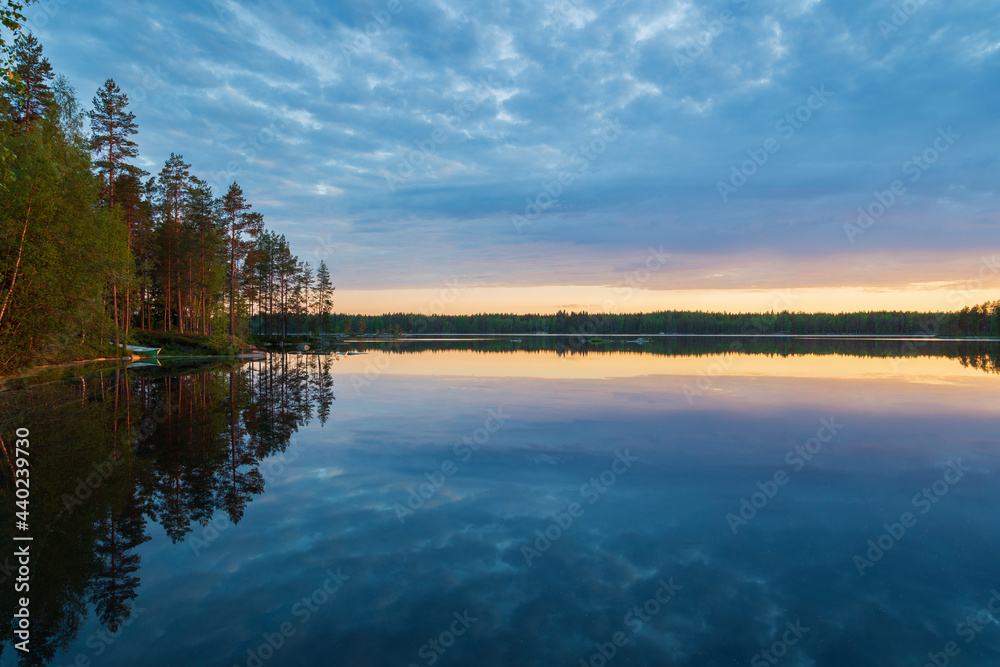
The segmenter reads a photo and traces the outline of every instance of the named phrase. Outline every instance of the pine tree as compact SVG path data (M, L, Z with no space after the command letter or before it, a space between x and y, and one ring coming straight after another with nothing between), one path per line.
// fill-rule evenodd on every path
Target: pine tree
M99 90L93 100L94 109L90 113L92 135L91 148L99 157L94 163L105 184L105 199L109 208L115 205L114 189L116 176L130 168L126 161L137 156L137 144L128 137L137 133L134 114L127 110L128 98L118 87L110 77Z
M316 291L317 293L316 306L320 323L320 331L325 333L327 321L329 317L329 311L332 306L331 292L335 289L332 285L329 270L325 263L325 261L321 260L316 275Z
M313 275L311 267L307 262L299 262L294 282L294 292L293 305L296 314L301 316L303 325L300 327L300 331L305 331L308 327L308 319L311 303L311 298L310 294L313 290Z
M17 44L14 50L15 64L15 78L6 84L5 93L11 100L12 114L16 124L25 131L30 131L32 123L46 116L53 104L53 95L49 82L54 76L50 63L42 54L42 47L33 35L28 35L22 43Z
M230 282L229 299L230 333L231 342L235 342L236 317L235 296L238 268L238 262L242 261L252 246L251 242L244 239L244 234L255 239L263 230L263 218L258 214L248 213L251 206L245 199L241 187L234 181L222 201L222 207L225 214L225 231L228 238L230 261Z
M175 283L174 275L177 271L181 226L181 213L186 206L190 182L189 164L185 163L182 156L171 153L157 179L157 195L159 207L160 223L157 236L159 241L159 273L166 283L166 297L164 305L164 331L172 330L173 287ZM180 295L178 289L178 324L182 333L182 315L180 305Z
M213 198L210 186L204 181L192 176L188 205L185 216L189 224L193 245L197 250L188 258L189 274L192 266L196 267L197 277L191 276L189 280L197 293L197 299L192 291L193 311L200 316L200 331L202 335L208 335L208 312L213 303L217 288L216 281L218 274L216 258L221 254L221 233L218 218L218 201Z

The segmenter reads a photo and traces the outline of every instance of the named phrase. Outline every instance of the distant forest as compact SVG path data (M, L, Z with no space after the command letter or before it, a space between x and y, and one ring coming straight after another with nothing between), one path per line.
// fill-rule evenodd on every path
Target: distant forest
M402 313L373 316L346 315L308 316L292 318L287 331L297 333L337 333L360 336L368 333L463 334L517 334L543 332L553 334L595 336L607 334L626 334L765 335L933 335L956 336L1000 336L1000 300L948 313L881 311L832 314L780 312L749 314L716 312L666 311L637 314L599 314L560 311L552 315L485 314L458 316ZM268 333L268 328L262 319L253 322L255 332Z

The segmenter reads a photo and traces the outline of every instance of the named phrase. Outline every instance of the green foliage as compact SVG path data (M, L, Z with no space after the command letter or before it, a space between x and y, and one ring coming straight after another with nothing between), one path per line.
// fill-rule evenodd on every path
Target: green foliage
M593 336L608 334L655 334L660 333L694 335L933 335L946 314L890 311L843 313L795 313L789 312L743 313L685 311L663 311L648 313L611 314L560 311L552 315L532 314L483 314L456 316L398 313L370 316L339 314L332 316L334 331L364 333L403 332L433 334L522 334L542 331L552 334Z
M161 355L186 355L197 356L201 355L226 356L238 353L250 346L243 341L238 339L234 345L225 333L218 333L212 336L204 336L196 334L182 334L174 332L137 331L133 333L133 339L137 345L162 348Z
M0 68L4 74L3 79L10 83L17 85L17 73L12 65L18 48L24 44L26 37L21 28L26 18L23 13L23 9L36 0L26 0L19 2L12 0L6 0L0 4L0 25L12 33L12 39L8 42L4 40L2 31L0 31Z
M207 183L193 175L180 154L171 154L157 178L142 182L147 174L128 163L138 152L130 136L138 131L126 97L109 78L94 97L94 110L84 114L71 86L63 77L55 78L37 40L32 35L17 44L15 68L20 80L0 87L0 343L0 375L32 365L121 355L118 344L127 340L133 327L201 334L195 348L213 354L231 354L244 346L237 335L246 329L245 316L253 291L248 254L264 225L261 215L251 212L236 183L225 200L216 199ZM83 134L88 115L92 136Z
M985 336L996 337L1000 336L1000 300L969 307L964 307L959 311L948 314L941 319L940 328L940 334L948 336Z
M104 197L109 206L113 206L115 202L114 189L117 174L132 168L127 161L138 156L137 144L128 137L137 133L134 114L127 109L128 99L110 77L99 90L93 101L94 108L90 113L92 134L91 139L91 148L99 158L94 163L105 184Z
M33 115L42 108L31 101L22 106L8 98L7 113L0 121L0 147L13 158L7 162L0 210L0 372L7 372L30 363L87 358L103 353L111 338L118 334L113 318L108 317L106 305L111 298L108 289L129 263L124 226L116 213L94 207L101 184L91 172L90 155L78 131L79 111L72 101L72 89L63 81L58 82L54 94L42 76L35 79L34 100L47 100L44 117ZM19 62L19 69L47 64L29 40L30 63Z
M42 54L42 48L35 36L29 34L23 39L16 42L13 49L14 66L13 75L4 83L3 92L7 107L19 129L23 131L30 129L31 125L48 115L54 101L52 89L48 82L55 76L48 61Z

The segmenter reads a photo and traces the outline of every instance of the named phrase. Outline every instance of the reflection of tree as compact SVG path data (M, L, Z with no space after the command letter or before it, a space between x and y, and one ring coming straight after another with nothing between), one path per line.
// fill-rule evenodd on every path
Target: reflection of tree
M259 461L249 443L245 426L239 415L236 386L236 371L229 370L229 398L228 407L229 421L228 428L229 452L222 490L222 505L234 526L242 519L246 505L254 495L262 492L264 487L263 478L257 466ZM242 390L239 396L244 397Z
M553 352L560 356L612 355L637 357L642 355L682 357L734 354L783 357L838 355L871 358L894 358L937 357L957 360L965 366L996 373L1000 367L1000 342L985 340L955 340L924 338L841 338L769 336L653 336L648 343L641 346L624 342L630 337L612 337L601 343L590 343L592 336L567 336L525 337L515 345L508 338L432 341L415 339L387 342L368 341L354 345L361 349L378 349L390 354L410 354L433 353L443 350L462 350L483 354L541 354Z
M137 502L133 488L124 507L120 512L111 511L100 522L96 550L100 568L93 585L91 600L95 605L98 617L109 631L116 632L120 623L131 615L131 601L136 598L140 579L134 573L139 570L140 556L132 551L151 538L145 532L145 519L141 505Z
M1000 373L1000 351L995 347L988 351L975 354L963 353L959 358L960 363L965 367L969 367L980 370L987 373Z
M137 372L120 368L88 373L84 382L66 375L67 381L43 382L15 391L0 392L0 435L9 448L16 426L32 424L32 481L46 490L32 495L33 556L32 609L32 653L19 655L20 664L45 665L73 644L88 614L88 599L94 606L97 618L112 632L130 615L140 586L140 546L150 539L146 531L147 518L160 524L175 543L186 539L195 524L207 525L217 512L224 511L235 524L241 520L251 499L264 491L261 459L285 451L293 434L317 412L326 419L333 396L328 362L277 355L236 369L198 368L179 373ZM0 503L13 508L11 469L1 465ZM13 610L15 599L13 586L0 585L0 606ZM11 545L13 516L0 524L0 539ZM13 640L13 627L5 623L0 642Z
M315 393L317 404L317 415L320 421L321 425L325 425L329 417L331 408L332 401L334 400L333 391L334 382L331 373L331 362L328 358L324 358L317 373L313 375L315 386Z

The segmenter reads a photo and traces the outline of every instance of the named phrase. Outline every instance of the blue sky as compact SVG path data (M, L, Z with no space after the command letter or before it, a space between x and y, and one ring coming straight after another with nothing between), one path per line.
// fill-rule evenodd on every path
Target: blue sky
M111 76L129 94L139 127L143 166L155 174L171 151L182 154L220 192L235 178L272 228L286 235L300 259L331 264L340 308L357 311L367 302L415 309L456 281L467 287L449 308L471 310L536 297L534 311L566 306L640 309L706 303L737 309L792 294L792 310L822 310L817 294L857 303L969 305L1000 285L1000 268L982 260L997 253L998 226L1000 7L990 2L852 2L824 0L683 2L564 0L461 3L445 0L387 0L275 3L235 0L112 3L54 0L28 8L29 24L56 70L68 77L86 106L103 80ZM629 302L607 296L631 275L641 293ZM644 272L652 247L671 258Z

